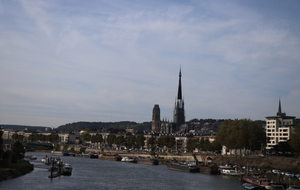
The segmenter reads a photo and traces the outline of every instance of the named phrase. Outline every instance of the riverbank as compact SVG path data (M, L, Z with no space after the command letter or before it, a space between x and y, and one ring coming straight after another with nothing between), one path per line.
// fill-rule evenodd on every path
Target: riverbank
M218 164L228 164L240 166L246 166L264 169L267 170L277 169L278 170L285 171L293 173L300 173L300 159L298 158L281 157L271 156L225 156L206 153L201 153L203 154L198 153L194 154L188 153L177 154L165 153L156 153L155 155L160 158L167 160L192 160L196 158L202 162L210 162ZM110 153L118 154L122 156L133 156L152 157L151 153L146 153L119 151L105 151L105 149L103 153L111 152ZM88 149L85 151L91 152L100 153L99 149Z
M23 160L19 160L18 163L12 164L13 165L9 168L0 168L0 182L6 180L13 178L15 178L26 174L34 170L34 166L27 161Z
M255 157L247 156L249 157L233 156L217 156L213 158L212 162L220 164L228 164L242 166L247 166L264 169L267 170L275 169L283 171L287 171L293 173L300 173L300 160L296 158L282 157Z

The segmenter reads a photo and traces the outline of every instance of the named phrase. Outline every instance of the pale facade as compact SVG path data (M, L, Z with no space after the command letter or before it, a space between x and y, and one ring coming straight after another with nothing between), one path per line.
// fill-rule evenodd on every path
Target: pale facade
M279 105L277 115L275 116L270 116L266 117L266 132L267 144L266 148L267 150L271 149L280 142L284 142L289 140L294 126L295 126L295 117L293 116L286 116L286 113L282 113L281 110L281 104L279 100Z

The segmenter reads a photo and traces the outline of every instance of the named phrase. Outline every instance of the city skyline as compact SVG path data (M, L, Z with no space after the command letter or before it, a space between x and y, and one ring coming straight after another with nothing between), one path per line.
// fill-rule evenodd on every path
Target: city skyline
M266 116L276 114L279 97L282 105L282 111L289 115L300 117L300 78L298 73L300 56L300 2L295 0L283 1L276 0L271 2L266 0L242 1L235 0L223 1L106 1L55 1L0 1L0 77L1 81L0 92L0 123L53 127L79 121L133 121L138 122L151 121L153 105L159 104L161 117L172 120L178 85L178 71L181 66L182 78L182 93L185 105L185 113L186 121L196 118L231 119L240 119L265 120Z

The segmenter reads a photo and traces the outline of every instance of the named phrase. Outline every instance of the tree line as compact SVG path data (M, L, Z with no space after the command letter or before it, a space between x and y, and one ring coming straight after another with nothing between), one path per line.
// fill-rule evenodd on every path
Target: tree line
M3 146L3 141L2 134L3 136L3 131L0 131L0 168L7 168L11 167L12 164L18 163L19 160L23 159L25 154L25 150L22 144L18 141L14 142L11 147L11 150L8 150L4 151Z

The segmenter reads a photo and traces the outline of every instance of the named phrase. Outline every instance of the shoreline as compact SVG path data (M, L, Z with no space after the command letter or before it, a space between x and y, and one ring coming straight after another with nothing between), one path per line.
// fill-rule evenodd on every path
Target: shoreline
M8 168L1 168L0 171L0 182L3 181L7 180L21 176L22 176L33 171L35 166L28 161L24 160L20 160L18 163L14 164L12 164L12 167Z

